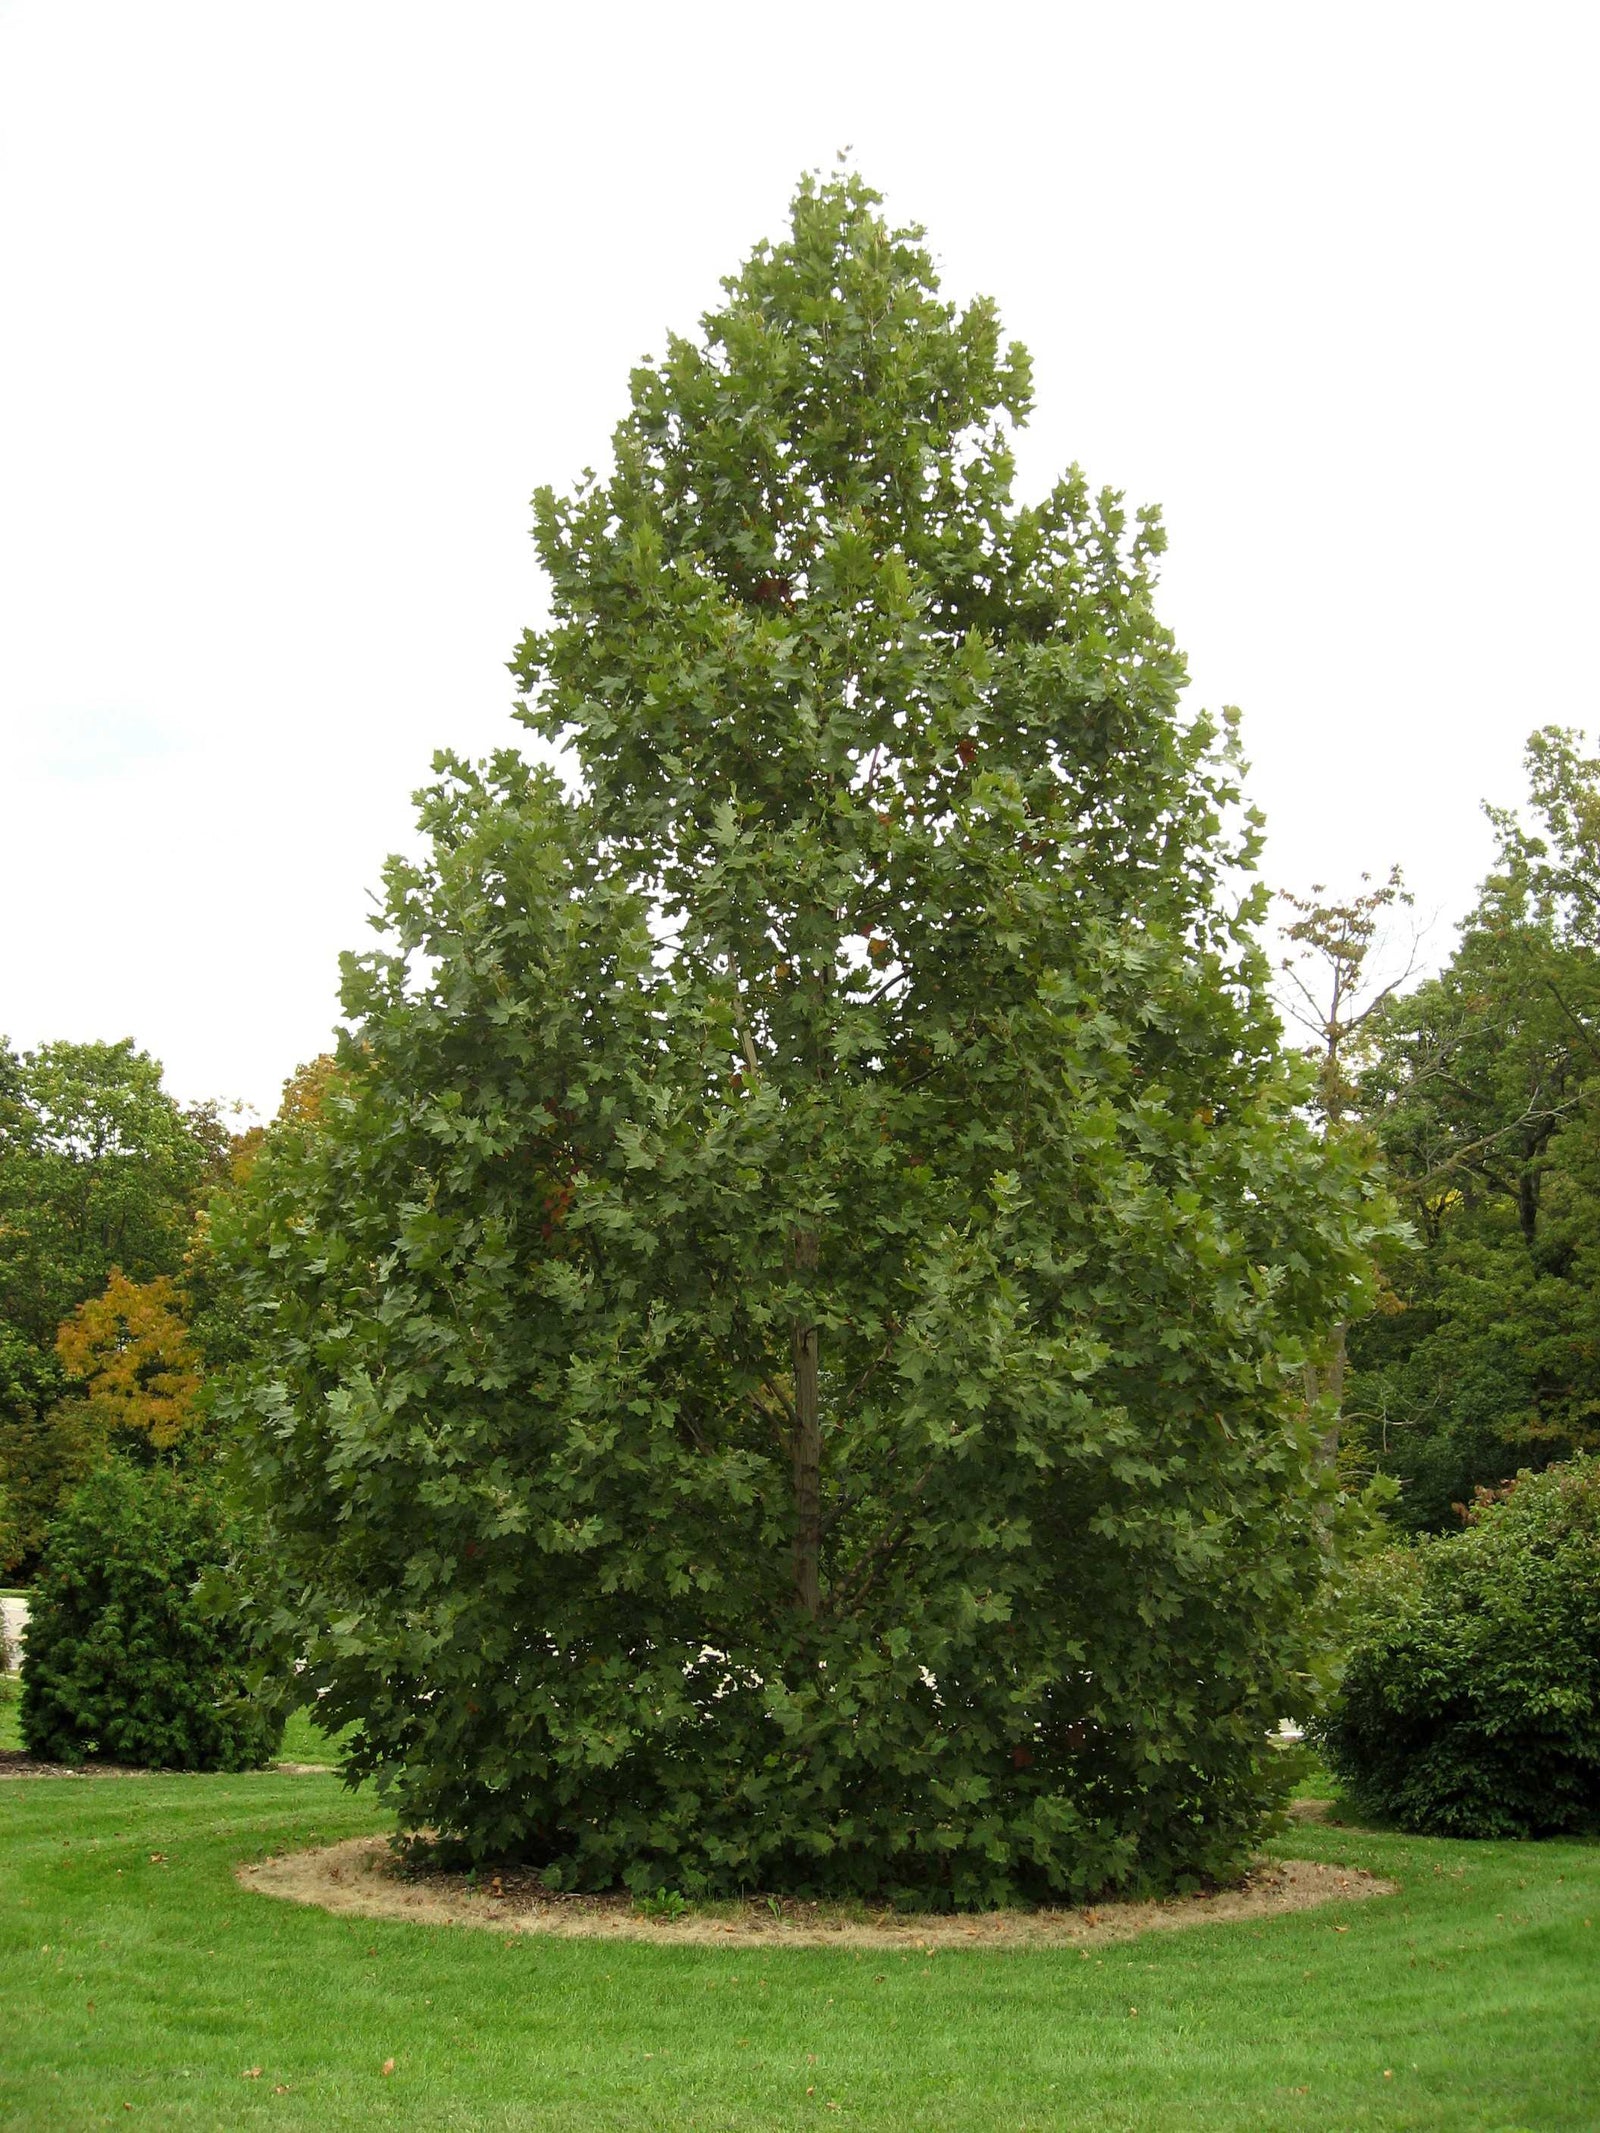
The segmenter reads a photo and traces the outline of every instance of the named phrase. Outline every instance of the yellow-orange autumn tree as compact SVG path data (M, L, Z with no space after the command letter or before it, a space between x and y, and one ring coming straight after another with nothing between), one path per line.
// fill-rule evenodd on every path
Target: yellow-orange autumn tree
M320 1123L328 1094L349 1077L332 1054L323 1053L302 1064L284 1082L282 1099L272 1125L307 1130ZM230 1145L228 1184L234 1191L244 1184L259 1158L271 1128L256 1125L233 1137ZM208 1227L208 1212L202 1209L199 1219L200 1232L203 1237Z
M61 1325L56 1342L56 1353L66 1372L86 1389L74 1403L79 1421L101 1440L122 1429L142 1433L157 1450L170 1448L192 1422L201 1381L200 1360L191 1339L177 1283L166 1275L138 1284L113 1267L104 1294L86 1301Z

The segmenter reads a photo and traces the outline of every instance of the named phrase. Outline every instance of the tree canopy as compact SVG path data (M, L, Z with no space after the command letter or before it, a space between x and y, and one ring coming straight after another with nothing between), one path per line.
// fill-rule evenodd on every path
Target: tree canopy
M114 1266L135 1282L178 1272L198 1208L225 1170L229 1135L212 1107L183 1108L163 1087L160 1063L122 1042L56 1042L19 1054L0 1042L0 1318L36 1346L49 1347L62 1320L83 1301L102 1292Z
M1359 1097L1422 1248L1393 1264L1394 1307L1368 1320L1354 1337L1348 1406L1361 1457L1402 1480L1398 1515L1411 1526L1450 1526L1478 1487L1495 1487L1518 1470L1600 1447L1600 895L1600 762L1584 756L1575 736L1551 727L1532 736L1527 761L1535 827L1496 810L1499 855L1444 969L1390 1006Z
M850 176L802 185L784 239L758 248L699 332L635 373L610 472L535 501L552 618L515 656L532 730L569 751L574 790L507 751L480 767L445 758L421 806L427 854L388 867L385 946L346 965L347 1044L318 1114L271 1134L224 1237L260 1350L233 1393L260 1525L261 1635L293 1641L328 1722L355 1725L350 1767L390 1785L400 1814L575 1884L857 1889L968 1903L1221 1871L1240 1857L1274 1791L1268 1728L1307 1701L1323 1529L1302 1366L1363 1293L1380 1205L1353 1145L1322 1145L1303 1117L1309 1077L1284 1054L1254 933L1260 899L1225 891L1255 856L1227 729L1179 710L1185 667L1152 602L1160 523L1071 472L1036 505L1013 498L1012 436L1030 408L1029 366L986 302L948 304L917 232L887 227L872 191Z
M148 1449L170 1445L187 1422L197 1381L175 1278L185 1270L202 1204L227 1173L229 1136L214 1106L182 1107L162 1085L162 1067L130 1041L46 1044L19 1054L0 1039L0 1566L32 1564L62 1497L116 1441Z

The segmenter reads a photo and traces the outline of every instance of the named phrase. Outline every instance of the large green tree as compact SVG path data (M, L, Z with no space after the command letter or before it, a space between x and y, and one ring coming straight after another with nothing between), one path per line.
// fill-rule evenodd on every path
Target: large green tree
M576 1882L896 1890L963 1903L1226 1871L1254 1835L1275 1783L1267 1730L1308 1696L1307 1611L1324 1549L1301 1367L1362 1290L1375 1205L1358 1160L1301 1122L1307 1075L1284 1060L1252 921L1222 887L1254 852L1225 735L1178 710L1185 668L1152 604L1160 526L1070 474L1037 505L1015 502L1010 436L1029 410L1028 364L987 305L944 302L917 232L887 228L864 184L804 184L784 241L759 248L701 329L635 375L610 474L536 503L553 618L516 655L533 730L569 749L575 793L508 753L479 770L448 759L423 804L428 856L389 867L388 949L347 965L345 1076L316 1119L272 1134L226 1241L263 1348L236 1392L262 1537L263 1633L297 1640L326 1717L356 1726L350 1767L391 1784L400 1813Z
M67 1313L102 1291L114 1265L136 1282L178 1272L197 1210L226 1170L228 1135L212 1106L184 1109L163 1086L161 1065L131 1042L54 1042L18 1055L0 1040L0 1319L37 1346L49 1346Z

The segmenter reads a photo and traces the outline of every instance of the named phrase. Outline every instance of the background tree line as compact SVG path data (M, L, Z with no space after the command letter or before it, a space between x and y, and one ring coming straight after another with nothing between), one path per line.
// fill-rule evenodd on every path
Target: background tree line
M1478 1490L1600 1445L1600 765L1571 733L1547 727L1527 745L1531 820L1491 808L1499 849L1444 968L1411 989L1383 991L1385 972L1366 968L1384 916L1400 902L1398 879L1345 905L1300 910L1298 943L1324 965L1323 1103L1341 1131L1349 1120L1374 1136L1413 1233L1411 1247L1388 1253L1379 1308L1351 1329L1343 1403L1343 1457L1352 1478L1380 1472L1399 1484L1390 1514L1407 1529L1453 1529Z
M203 1396L208 1375L241 1351L239 1317L218 1282L209 1243L210 1208L244 1183L265 1136L262 1128L232 1134L215 1103L183 1106L163 1087L161 1065L127 1039L117 1042L53 1043L20 1053L0 1039L0 1571L25 1580L38 1563L47 1532L62 1503L89 1474L111 1460L183 1470L206 1464L215 1437ZM283 1116L302 1116L319 1086L320 1064L290 1081Z

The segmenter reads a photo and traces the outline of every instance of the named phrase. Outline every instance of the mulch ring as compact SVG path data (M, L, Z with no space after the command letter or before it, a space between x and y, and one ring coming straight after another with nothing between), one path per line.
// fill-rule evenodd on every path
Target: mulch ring
M141 1766L130 1766L94 1759L78 1764L68 1764L39 1759L18 1750L0 1750L0 1779L122 1777L193 1773L164 1773ZM335 1766L317 1763L277 1762L266 1766L281 1775L306 1775L332 1772Z
M1090 1907L968 1914L912 1914L858 1905L761 1898L692 1906L679 1916L650 1916L627 1895L574 1895L547 1891L533 1869L466 1874L404 1868L385 1837L366 1837L241 1865L235 1877L247 1889L345 1914L480 1928L497 1932L719 1946L836 1946L912 1951L983 1947L1085 1946L1211 1923L1259 1920L1283 1913L1395 1893L1397 1885L1355 1869L1297 1860L1260 1860L1238 1885L1157 1901L1110 1901Z
M77 1765L65 1764L38 1759L21 1751L0 1749L0 1780L45 1777L126 1777L151 1775L146 1769L107 1762L93 1761Z

